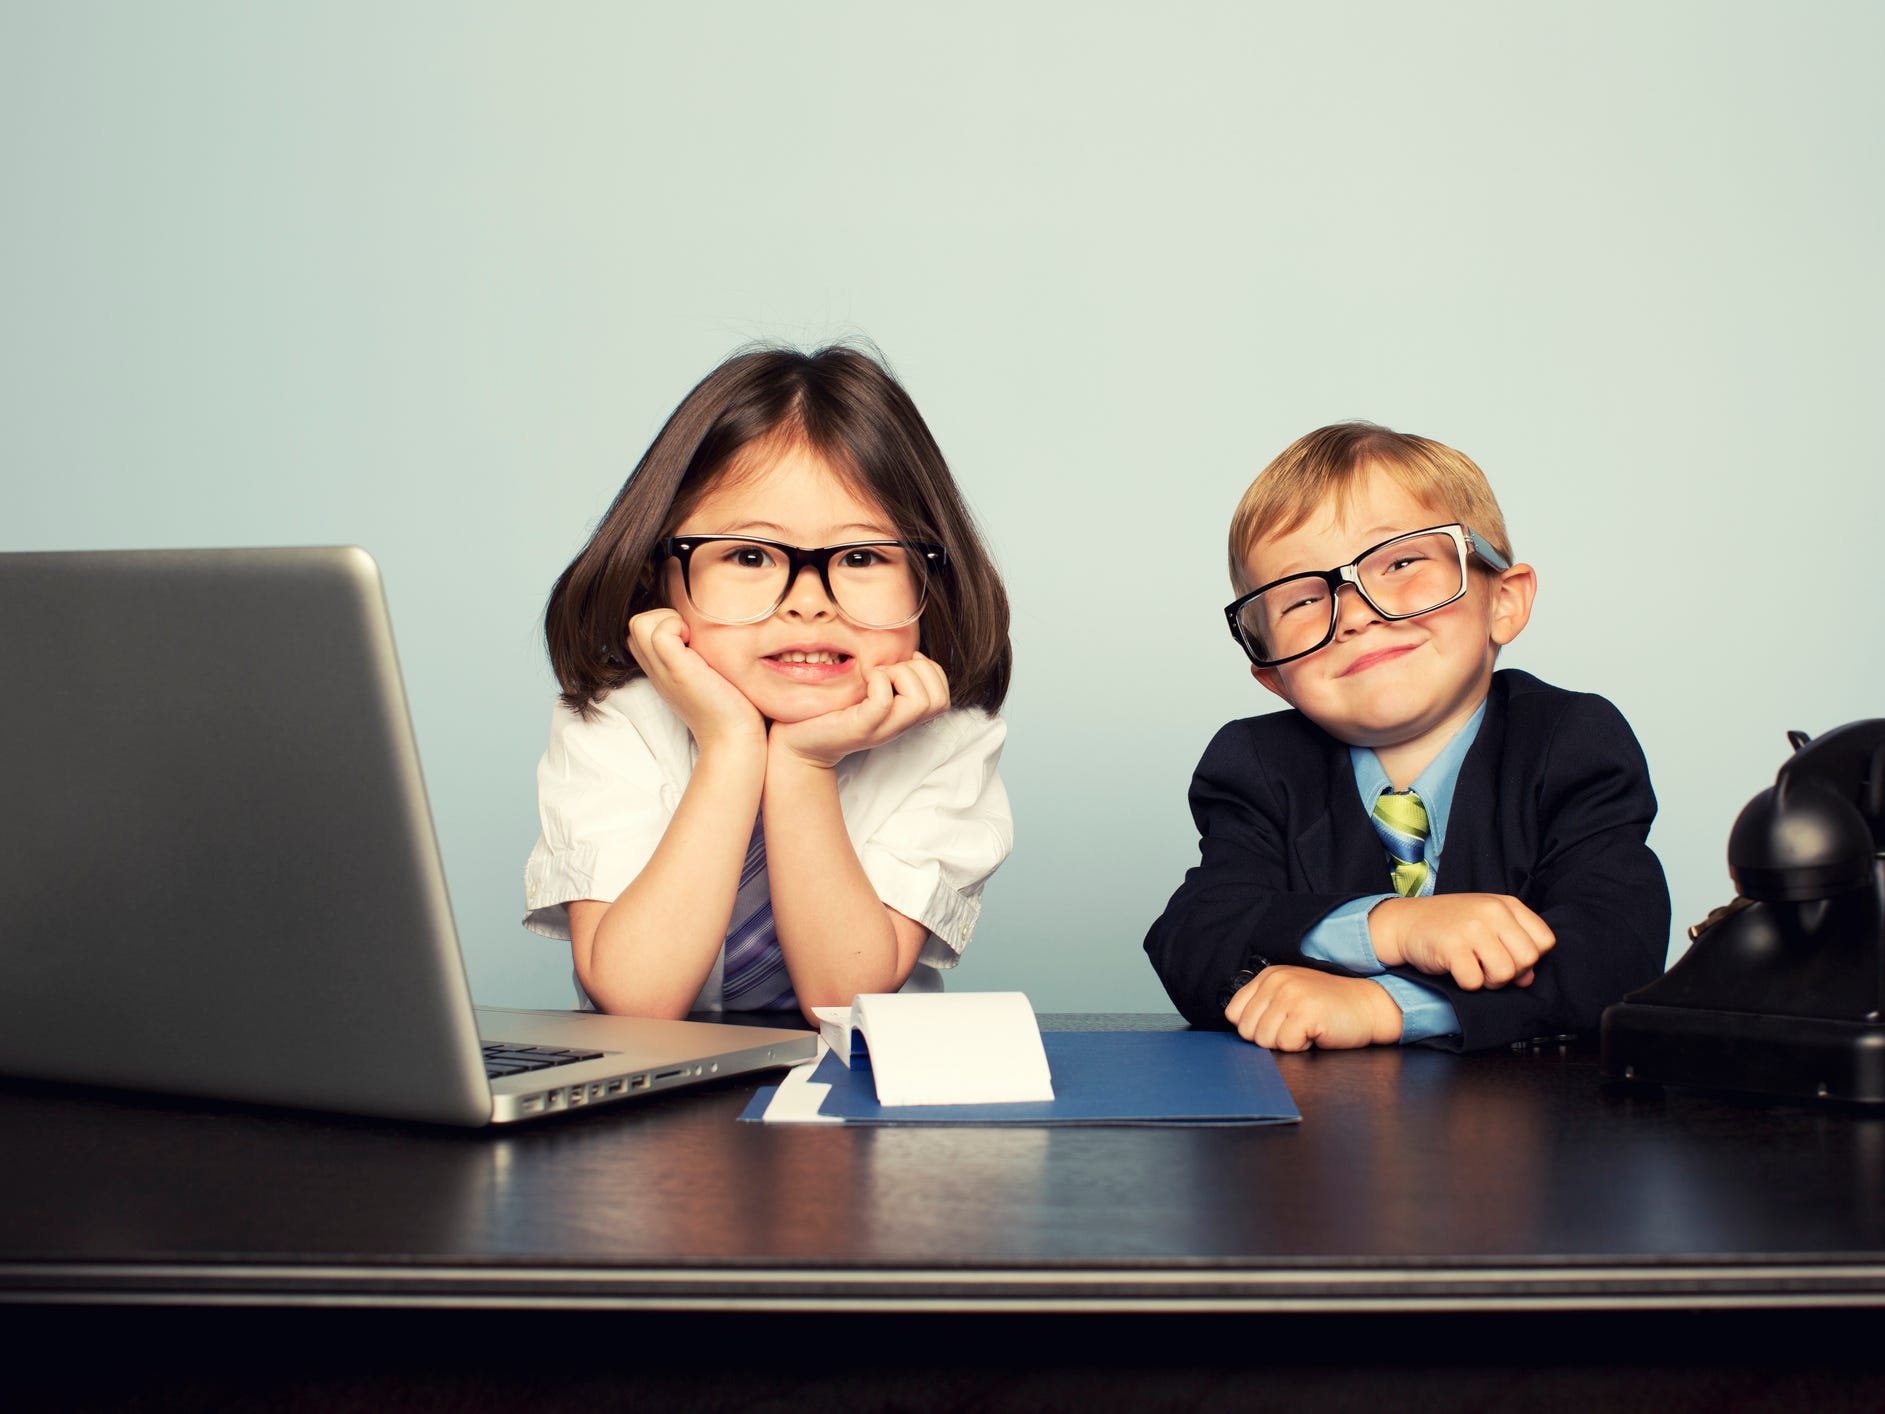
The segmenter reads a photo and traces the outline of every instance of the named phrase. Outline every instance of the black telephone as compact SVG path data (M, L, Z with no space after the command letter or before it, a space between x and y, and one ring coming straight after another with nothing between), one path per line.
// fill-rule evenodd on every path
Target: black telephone
M1780 768L1774 786L1756 795L1742 811L1730 835L1727 862L1738 896L1690 929L1692 947L1665 975L1605 1011L1602 1024L1603 1075L1615 1082L1693 1085L1790 1097L1876 1105L1885 1100L1885 718L1851 723L1814 739L1792 731L1793 754Z

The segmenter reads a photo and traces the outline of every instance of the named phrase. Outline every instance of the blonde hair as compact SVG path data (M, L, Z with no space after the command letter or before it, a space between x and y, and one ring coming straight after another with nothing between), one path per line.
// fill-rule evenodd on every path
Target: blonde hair
M1484 472L1469 457L1441 443L1358 420L1322 427L1291 444L1260 473L1243 495L1234 513L1229 534L1229 564L1232 583L1240 595L1255 586L1247 581L1245 560L1261 539L1291 533L1319 509L1332 504L1337 514L1345 512L1369 468L1379 467L1410 494L1470 527L1509 561L1513 557L1503 517Z

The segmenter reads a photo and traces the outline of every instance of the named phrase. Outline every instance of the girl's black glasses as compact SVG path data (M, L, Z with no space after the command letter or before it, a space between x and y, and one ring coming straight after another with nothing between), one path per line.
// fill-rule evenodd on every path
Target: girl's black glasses
M845 619L860 627L879 629L903 627L915 621L923 611L931 578L948 563L943 546L918 541L864 541L809 548L743 535L674 536L657 543L655 561L670 557L679 562L686 599L701 616L717 623L736 625L761 622L781 608L803 569L815 569L828 599Z

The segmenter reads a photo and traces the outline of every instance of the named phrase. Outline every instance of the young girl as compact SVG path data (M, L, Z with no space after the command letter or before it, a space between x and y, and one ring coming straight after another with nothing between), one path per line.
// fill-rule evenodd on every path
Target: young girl
M869 356L838 346L810 354L773 350L737 354L699 383L675 410L548 601L545 637L562 692L538 775L541 835L526 864L527 927L570 942L583 1004L643 1016L849 1004L857 992L937 989L975 927L983 884L1012 848L1012 820L996 765L1006 728L997 716L1011 668L1006 595L935 442L906 392Z

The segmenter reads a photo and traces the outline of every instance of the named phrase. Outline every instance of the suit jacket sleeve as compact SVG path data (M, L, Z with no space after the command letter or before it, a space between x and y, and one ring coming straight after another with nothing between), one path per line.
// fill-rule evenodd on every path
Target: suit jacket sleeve
M1665 967L1671 909L1665 876L1646 839L1656 808L1644 754L1620 712L1602 697L1578 693L1537 733L1516 730L1527 700L1514 699L1511 735L1541 753L1542 767L1515 781L1522 768L1509 760L1492 789L1509 798L1512 785L1524 785L1524 795L1500 800L1505 842L1504 886L1482 875L1471 880L1472 889L1513 893L1542 917L1557 938L1529 986L1465 992L1450 979L1393 969L1446 993L1458 1016L1461 1034L1429 1043L1471 1051L1542 1036L1593 1031L1604 1008L1656 977ZM1439 873L1444 892L1452 859L1443 854Z
M1295 753L1314 748L1306 742L1271 742L1270 717L1231 723L1219 731L1205 752L1190 786L1190 808L1200 836L1200 857L1145 938L1145 950L1178 1011L1193 1025L1223 1028L1224 1012L1239 972L1257 970L1266 963L1285 963L1331 971L1340 970L1302 955L1302 937L1335 907L1368 893L1365 888L1341 893L1310 892L1293 855L1292 803L1292 780L1266 766L1260 738L1269 750Z

